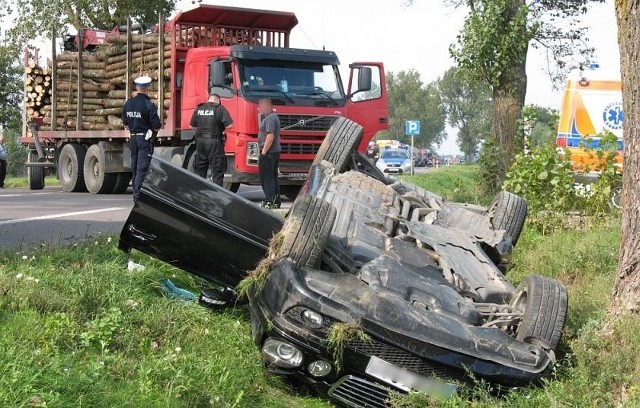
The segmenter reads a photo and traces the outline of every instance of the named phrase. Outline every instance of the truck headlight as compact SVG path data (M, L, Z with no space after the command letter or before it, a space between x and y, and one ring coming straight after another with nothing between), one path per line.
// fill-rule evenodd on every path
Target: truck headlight
M259 147L257 142L248 142L246 145L246 161L247 165L257 165L259 158Z
M262 348L262 354L264 359L268 362L282 368L296 368L301 366L303 358L302 353L298 348L284 341L272 338L268 338L265 342Z

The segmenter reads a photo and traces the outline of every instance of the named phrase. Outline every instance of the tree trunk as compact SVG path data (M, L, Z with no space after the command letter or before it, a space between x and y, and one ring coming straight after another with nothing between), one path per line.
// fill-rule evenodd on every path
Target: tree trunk
M498 173L495 178L497 185L492 187L500 188L511 165L517 151L522 148L524 135L520 124L520 120L525 100L527 83L526 68L526 54L523 61L508 68L510 72L506 73L499 87L494 87L493 93L494 105L492 120L492 127L496 140L497 146L501 151L501 163L497 163L498 167Z
M612 313L621 314L627 312L640 313L640 111L638 107L640 100L640 0L615 0L621 61L624 119L624 161L623 184L623 205L621 239L621 247L617 277L613 293Z

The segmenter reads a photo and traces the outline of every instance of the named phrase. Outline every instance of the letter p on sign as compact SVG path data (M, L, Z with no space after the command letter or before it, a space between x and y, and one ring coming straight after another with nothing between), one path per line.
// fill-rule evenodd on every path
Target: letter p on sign
M405 130L406 135L409 136L418 136L420 133L420 121L412 120L408 121L406 121Z

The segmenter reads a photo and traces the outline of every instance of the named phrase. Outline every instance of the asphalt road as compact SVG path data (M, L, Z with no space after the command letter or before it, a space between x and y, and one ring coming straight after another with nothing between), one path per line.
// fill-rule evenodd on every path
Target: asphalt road
M113 195L95 195L87 193L65 193L58 187L47 187L41 191L31 191L27 189L0 189L0 250L18 249L44 244L54 247L63 246L101 234L119 233L132 207L131 194ZM260 188L255 186L242 186L238 193L248 199L259 203L264 197ZM289 207L291 203L284 203L283 208Z

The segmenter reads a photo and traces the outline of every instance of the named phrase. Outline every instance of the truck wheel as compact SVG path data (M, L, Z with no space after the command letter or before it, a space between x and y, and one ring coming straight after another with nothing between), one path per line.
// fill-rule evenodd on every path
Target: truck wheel
M532 275L525 278L512 297L511 305L524 313L522 320L516 329L516 339L523 341L535 341L542 342L542 346L551 350L555 350L561 338L562 331L567 317L568 297L566 288L559 282L537 275Z
M44 167L28 167L27 170L28 185L30 190L42 190L45 186L45 171ZM37 153L33 151L29 151L27 161L29 163L38 163L38 157Z
M84 161L84 179L87 190L93 194L101 194L110 193L114 190L117 179L117 173L105 173L105 159L102 151L99 145L93 144L87 149Z
M325 138L314 160L313 164L318 164L322 161L325 160L333 164L339 173L347 171L350 164L352 155L361 141L364 131L363 127L357 123L348 119L340 117L334 122L327 133Z
M113 189L111 193L114 194L122 194L126 192L131 180L132 175L128 172L121 172L116 174L116 180Z
M228 190L234 193L235 193L239 190L240 184L240 183L223 182L223 187Z
M58 159L58 175L63 191L68 192L81 192L86 191L86 187L84 177L84 161L86 152L86 148L82 145L74 143L68 143L62 148Z
M281 193L291 201L295 201L302 187L301 185L283 185L285 186L280 186L280 189Z
M283 238L282 244L277 255L290 258L296 266L315 268L319 267L322 255L326 247L336 216L336 209L326 201L309 196L304 196L295 202L282 228Z
M515 194L505 191L501 191L496 196L493 202L489 208L489 213L493 227L498 230L504 230L510 236L514 246L517 242L522 231L527 215L527 203L525 199Z

